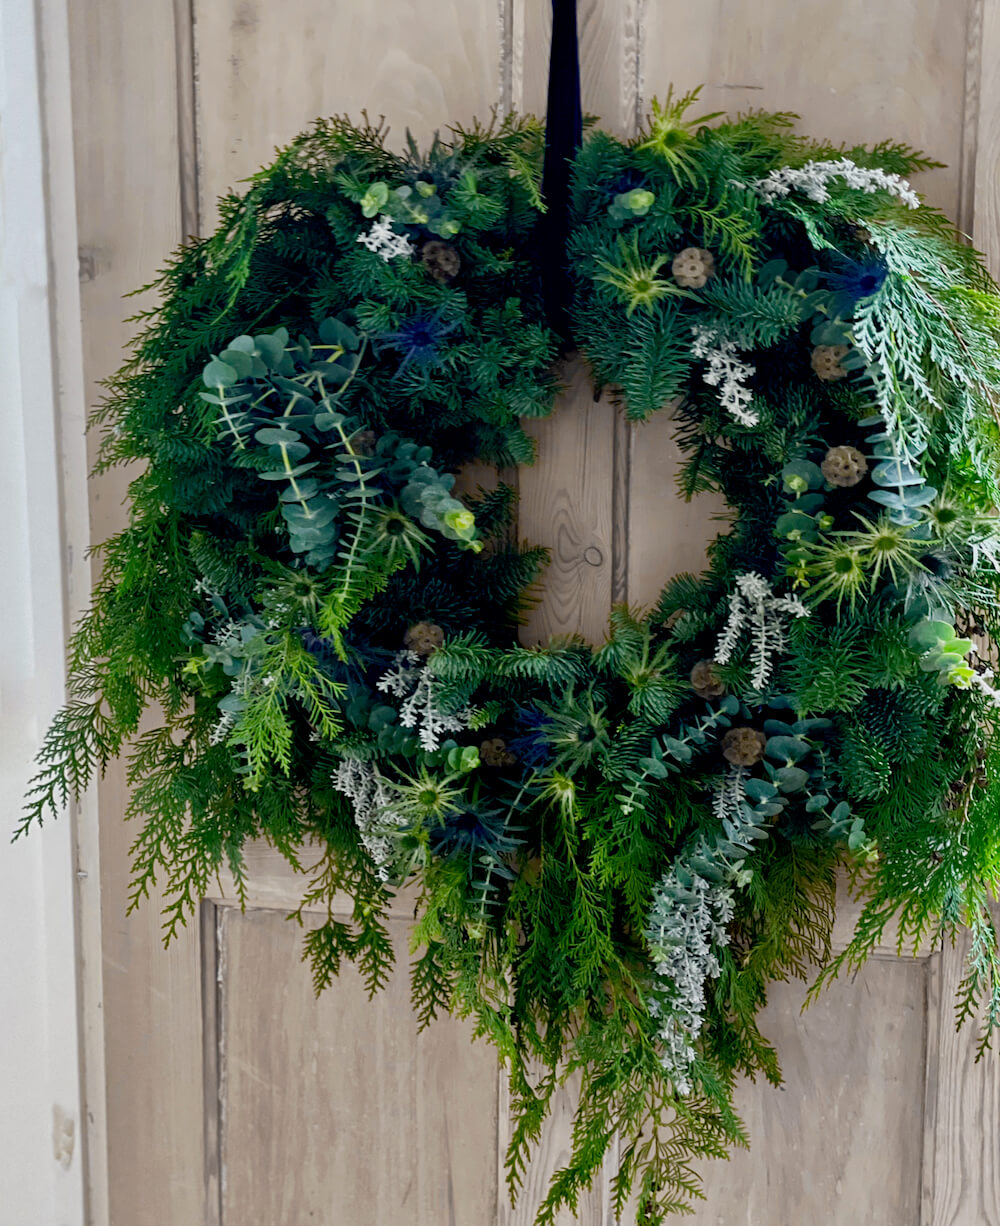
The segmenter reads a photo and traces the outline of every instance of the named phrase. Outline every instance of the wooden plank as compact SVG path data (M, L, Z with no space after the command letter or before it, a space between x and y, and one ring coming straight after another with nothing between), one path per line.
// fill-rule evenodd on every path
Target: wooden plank
M539 1205L546 1195L552 1174L566 1164L571 1154L571 1130L573 1114L579 1095L579 1079L575 1078L572 1082L558 1089L553 1098L551 1113L543 1127L540 1141L528 1165L522 1188L513 1208L504 1198L504 1188L501 1182L501 1204L496 1226L532 1226ZM606 1226L609 1220L611 1164L606 1162L595 1179L594 1186L581 1195L576 1212L563 1208L555 1215L554 1226ZM501 1101L506 1105L505 1095Z
M353 1226L376 1226L405 1222L412 1226L495 1222L497 1211L496 1163L497 1107L495 1056L484 1043L472 1043L470 1025L445 1018L418 1035L408 1005L406 924L391 924L400 966L386 990L370 1002L357 971L345 967L334 986L317 1000L299 959L301 933L274 911L240 913L227 909L221 912L219 957L225 970L220 978L219 1092L222 1100L222 1223L349 1223Z
M589 393L590 375L574 358L565 365L567 390L559 400L556 416L531 428L540 445L536 468L522 473L521 533L553 549L553 563L546 575L543 602L525 630L524 641L534 641L548 634L579 630L592 641L603 639L610 602L627 599L628 472L629 434L624 420L605 399L595 406ZM638 106L639 1L584 0L577 6L583 111L599 115L604 126L623 133L633 130ZM546 0L514 0L511 25L513 44L512 95L516 109L545 113L552 8Z
M268 909L286 911L297 910L308 887L310 872L322 859L322 847L313 843L302 848L299 857L300 868L296 868L279 852L264 840L254 840L246 845L243 852L247 876L247 910ZM207 898L210 903L221 906L239 907L239 898L231 873L223 870L210 888ZM412 919L417 893L411 886L394 893L389 912L392 916ZM336 896L332 908L338 916L351 915L354 902L347 894ZM306 910L325 911L326 906L314 906Z
M358 4L345 0L297 0L291 5L272 5L260 0L194 0L201 216L210 225L217 195L257 169L275 147L286 143L319 116L345 112L358 119L365 108L373 118L385 114L394 130L394 145L401 145L407 127L423 142L436 130L477 116L485 120L500 101L500 53L497 8L488 0L438 0L432 8L404 3Z
M132 328L121 320L148 302L123 302L123 295L147 281L180 238L174 9L170 0L152 0L140 6L116 0L97 0L85 6L69 6L83 341L88 401L99 399L97 383L117 369ZM162 1226L163 1221L196 1222L203 1216L201 1112L200 988L196 931L185 933L165 955L162 951L157 901L127 920L128 849L135 832L124 827L125 788L121 766L114 766L100 789L100 867L103 944L103 1005L110 1219L113 1226ZM90 509L95 540L102 540L125 523L122 501L126 476L117 472L92 483Z
M84 368L79 269L79 242L76 209L77 186L74 160L72 51L67 6L57 0L43 0L36 6L40 47L41 97L44 125L45 185L49 251L49 276L53 298L52 333L57 405L56 422L60 528L59 543L62 550L63 625L67 634L89 604L91 567L86 553L91 542L85 429L87 398ZM78 1010L82 1072L82 1102L79 1129L86 1221L94 1226L105 1226L108 1219L108 1188L101 916L100 837L97 787L93 784L71 809L74 852L77 956Z
M525 643L537 642L555 634L579 633L592 642L600 642L605 634L611 599L612 551L612 483L615 407L605 398L595 402L588 371L578 358L563 366L565 389L552 417L523 423L538 445L539 462L520 471L520 533L530 544L544 544L551 550L551 562L544 576L543 600L530 615L521 635Z
M987 264L995 277L1000 276L1000 81L995 70L996 57L1000 52L1000 0L981 0L981 38L978 71L972 77L972 85L976 88L978 103L977 125L978 139L974 164L974 195L971 231L974 242L987 257Z
M635 122L637 106L637 60L642 0L578 0L578 28L582 102L584 113L597 116L605 129L621 133L630 133ZM513 0L512 33L514 44L514 75L513 104L516 110L545 115L552 17L550 0Z
M703 83L702 109L736 111L762 107L795 111L802 116L802 131L850 144L887 138L907 140L951 165L920 184L940 207L957 213L964 114L967 0L847 0L832 6L789 0L760 0L752 6L733 0L721 0L700 7L695 21L683 0L661 0L647 7L643 53L646 96L665 93L670 82L681 92Z
M936 965L927 1001L934 1040L928 1044L927 1097L925 1105L924 1226L964 1226L973 1224L1000 1225L1000 1165L997 1161L996 1135L1000 1124L1000 1080L994 1055L988 1054L983 1062L976 1064L977 1029L974 1021L957 1030L955 1022L955 997L964 973L970 938L966 935L956 947L946 947ZM1000 49L1000 0L976 0L970 11L966 91L965 222L995 276L1000 272L1000 168L1000 90L993 67Z
M804 1013L800 1012L805 987L799 983L774 985L759 1021L764 1034L776 1045L786 1083L780 1091L763 1082L740 1084L736 1104L750 1132L751 1149L736 1151L727 1165L708 1164L703 1168L707 1197L690 1220L693 1226L727 1226L738 1222L753 1226L772 1226L779 1221L876 1223L880 1226L915 1226L919 1214L923 1128L921 1114L925 1060L925 986L928 963L883 961L868 964L853 980L833 985ZM980 1218L961 1219L970 1226Z
M964 974L970 938L966 934L956 947L946 947L936 962L928 996L929 1023L932 1028L928 1046L927 1091L925 1106L924 1209L923 1226L1000 1225L1000 1165L997 1161L996 1135L1000 1124L1000 1084L995 1055L988 1054L983 1062L976 1064L977 1029L974 1021L957 1030L955 1022L955 997ZM1000 49L1000 0L973 0L968 25L963 220L995 276L1000 272L1000 209L998 205L1000 145L1000 91L993 68Z
M933 1060L928 1067L926 1118L925 1226L1000 1226L1000 1164L997 1160L997 1136L1000 1129L1000 1086L995 1055L988 1055L982 1063L976 1063L977 1023L968 1023L959 1031L955 1025L955 1003L970 942L966 936L957 946L943 951L928 1003L932 1013L937 1042Z
M721 495L704 493L687 502L677 489L682 454L674 438L676 426L668 410L662 410L647 422L631 424L629 443L627 600L633 605L646 608L654 605L667 579L683 572L700 573L706 566L705 548L716 535L727 530L727 507Z

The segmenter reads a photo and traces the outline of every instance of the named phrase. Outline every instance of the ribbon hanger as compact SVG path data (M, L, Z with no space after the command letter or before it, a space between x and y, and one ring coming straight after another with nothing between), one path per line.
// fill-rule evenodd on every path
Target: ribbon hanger
M570 165L582 141L582 117L576 0L552 0L553 16L549 68L542 192L547 208L541 227L543 243L540 259L544 296L550 325L566 339L569 329L569 309L572 293L566 255L570 216Z

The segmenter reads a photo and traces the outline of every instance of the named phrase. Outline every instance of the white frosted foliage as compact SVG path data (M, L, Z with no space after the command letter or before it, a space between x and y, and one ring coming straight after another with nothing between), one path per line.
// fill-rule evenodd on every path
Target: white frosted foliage
M438 709L435 691L435 678L424 660L415 652L405 650L397 653L393 667L384 674L377 684L378 689L403 700L400 710L400 722L404 727L416 729L422 747L428 751L438 750L443 734L461 731L468 727L471 711L468 707L449 714Z
M720 403L739 424L750 427L759 423L759 413L752 406L752 394L745 382L755 374L755 367L741 360L735 341L720 338L712 329L702 325L692 327L692 353L698 359L706 362L708 368L703 375L703 382L717 388Z
M334 787L350 800L362 843L370 855L382 880L388 879L395 846L394 832L406 822L392 807L392 794L388 782L371 762L345 758L339 765L333 775Z
M830 199L829 184L833 179L841 179L848 188L870 194L882 190L894 196L912 210L920 206L919 198L908 182L899 175L876 168L859 167L847 157L834 160L813 160L800 167L784 167L773 170L765 177L754 181L750 186L767 204L786 197L794 191L799 192L816 203L823 203Z
M714 658L718 663L727 663L744 634L750 639L753 684L759 691L766 686L772 674L776 659L787 647L787 623L790 618L808 617L808 609L798 597L775 594L765 579L755 572L747 572L738 577L729 600L729 615L716 647Z
M373 222L368 232L357 236L356 241L363 244L370 251L378 255L386 262L395 258L412 256L415 249L408 237L393 230L391 219L384 215Z

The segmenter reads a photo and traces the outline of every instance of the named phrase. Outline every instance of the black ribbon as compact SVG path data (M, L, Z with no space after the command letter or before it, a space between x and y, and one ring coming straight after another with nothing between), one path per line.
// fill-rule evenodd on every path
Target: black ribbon
M553 16L549 71L542 191L547 207L541 226L542 247L540 257L543 292L550 325L565 338L569 332L569 308L573 294L567 264L566 249L570 226L570 180L571 163L582 141L582 112L578 44L576 0L552 0Z

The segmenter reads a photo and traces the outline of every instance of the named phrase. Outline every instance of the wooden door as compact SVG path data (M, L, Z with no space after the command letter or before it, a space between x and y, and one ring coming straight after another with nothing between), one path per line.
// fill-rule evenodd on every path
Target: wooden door
M517 1211L507 1207L498 1172L506 1125L504 1088L491 1052L450 1021L417 1036L408 1008L404 973L371 1005L350 970L318 1001L300 959L301 931L286 919L303 886L266 848L253 852L251 905L240 913L222 882L185 935L163 953L155 905L126 920L128 842L120 772L112 772L83 818L84 839L96 821L101 870L80 881L83 913L101 917L83 948L87 1016L93 1033L87 1080L92 1221L100 1226L478 1226L527 1224L544 1176L566 1150L565 1112L549 1128ZM117 366L130 331L121 294L144 282L183 236L212 226L215 195L252 170L318 113L385 111L398 138L501 108L543 108L549 0L281 0L91 0L71 6L80 264L87 371L92 386ZM1000 1077L993 1062L973 1068L969 1036L955 1035L950 1016L961 951L943 950L901 960L888 948L851 982L837 985L801 1016L802 984L776 986L763 1023L784 1058L786 1088L746 1087L741 1096L755 1148L707 1171L707 1199L695 1222L779 1226L792 1221L897 1226L1000 1226L1000 1177L994 1132L1000 1117ZM920 184L1000 262L997 174L999 0L579 0L585 107L618 132L633 132L653 92L705 82L708 108L770 107L800 111L806 130L846 141L904 138L950 164ZM631 427L592 394L581 367L571 366L557 415L535 427L543 460L522 476L522 534L554 547L545 600L525 634L579 629L599 640L612 599L649 603L668 574L699 567L715 506L681 504L672 489L677 456L666 419ZM123 474L92 484L93 535L100 540L122 523ZM576 1220L589 1226L609 1223L606 1187L597 1185ZM391 921L404 964L410 905L400 897Z

